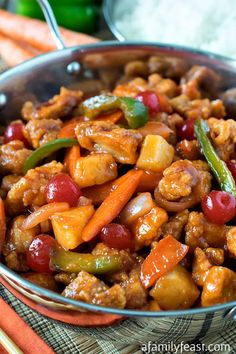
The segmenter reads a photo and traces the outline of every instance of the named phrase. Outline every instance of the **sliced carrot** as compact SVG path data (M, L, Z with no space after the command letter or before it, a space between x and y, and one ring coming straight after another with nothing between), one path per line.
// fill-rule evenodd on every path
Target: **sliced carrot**
M137 192L148 192L146 191L152 192L156 187L163 176L163 174L159 172L154 172L145 170L141 178L140 182L137 189Z
M145 288L149 288L150 286L154 285L157 280L162 276L174 268L184 257L187 253L189 248L187 245L181 243L174 238L170 234L160 241L159 241L155 248L153 248L151 252L144 261L142 265L141 270L140 278L142 283Z
M75 145L68 149L68 150L66 154L64 162L68 169L70 176L73 178L75 170L76 165L76 161L80 158L80 147L79 145Z
M5 239L6 231L6 219L5 214L4 203L0 197L0 256L2 251L2 250Z
M41 207L26 218L22 224L21 228L22 230L26 230L34 227L40 223L45 221L49 219L50 216L57 212L62 212L68 210L69 210L70 207L68 203L60 202L62 203L53 203L47 204Z
M124 115L122 111L121 110L117 110L117 111L107 114L100 114L96 119L96 120L100 120L107 121L111 122L115 124L116 123L124 117Z
M160 110L161 112L172 113L173 111L172 107L167 96L163 94L159 93L157 93L158 98L159 100L160 106Z
M119 178L115 184L115 188L111 192L96 211L95 213L83 230L82 234L82 238L84 241L88 241L94 238L103 227L108 224L117 217L123 208L132 196L136 189L143 174L143 171L133 170L127 173L121 177L122 181L120 184Z
M82 122L85 120L83 116L79 116L81 117L77 117L73 118L64 124L58 135L58 138L76 138L75 129L78 123Z

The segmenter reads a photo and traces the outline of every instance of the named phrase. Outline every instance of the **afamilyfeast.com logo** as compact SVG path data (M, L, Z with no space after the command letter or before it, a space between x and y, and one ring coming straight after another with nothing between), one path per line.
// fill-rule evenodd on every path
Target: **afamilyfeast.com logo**
M186 353L184 352L190 353L205 352L206 350L210 353L229 353L232 349L230 345L228 344L223 343L217 344L212 344L206 345L202 343L193 344L193 343L189 344L182 341L181 342L177 344L173 342L162 343L158 343L149 341L149 342L141 344L141 350L146 354L153 354L157 353L170 354L177 354Z

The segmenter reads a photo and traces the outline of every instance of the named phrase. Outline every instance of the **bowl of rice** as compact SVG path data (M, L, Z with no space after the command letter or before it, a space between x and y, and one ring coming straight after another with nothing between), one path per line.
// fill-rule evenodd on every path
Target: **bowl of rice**
M230 57L236 57L236 46L235 41L236 21L235 0L191 0L187 1L177 0L134 0L130 1L124 0L104 0L104 15L109 27L117 39L122 40L137 40L163 43L171 45L178 45L220 54Z

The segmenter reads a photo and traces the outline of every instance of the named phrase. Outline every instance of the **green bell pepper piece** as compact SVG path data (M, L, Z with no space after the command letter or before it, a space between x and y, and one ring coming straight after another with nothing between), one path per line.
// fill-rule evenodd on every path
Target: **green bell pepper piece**
M93 33L97 30L99 10L97 5L96 5L91 2L84 0L80 2L75 0L70 4L65 3L61 0L60 2L51 2L52 7L57 21L59 25L75 31L83 32L88 33ZM39 19L43 20L45 19L42 11L36 1L20 0L22 1L17 2L17 7L16 12L21 15Z
M83 270L89 273L94 274L104 274L116 272L122 269L122 263L121 258L117 255L96 256L91 254L86 254L68 251L65 251L64 249L57 247L52 251L50 265L51 269L57 271L64 271L70 273L77 273Z
M124 113L125 118L127 121L129 126L133 129L139 128L147 123L148 117L148 110L146 106L141 102L132 98L128 97L118 97L110 95L100 95L88 99L84 101L81 105L84 114L88 119L93 119L101 113L117 109L121 109Z
M40 161L49 156L54 152L62 148L70 147L78 143L79 142L75 139L69 138L64 138L62 139L57 139L42 146L35 150L26 160L23 166L23 172L25 175L27 171L35 167Z
M196 119L194 125L194 129L196 136L201 148L204 155L209 165L219 184L222 190L231 194L236 198L236 187L234 179L232 175L225 162L219 158L213 146L209 137L208 138L209 131L209 127L206 121L202 119Z

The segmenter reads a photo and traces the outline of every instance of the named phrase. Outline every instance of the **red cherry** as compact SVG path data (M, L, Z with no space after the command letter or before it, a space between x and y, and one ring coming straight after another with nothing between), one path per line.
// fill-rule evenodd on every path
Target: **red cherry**
M54 238L50 236L45 234L41 234L41 235L36 236L32 241L26 253L26 257L28 266L34 271L37 272L51 272L49 265L50 261L50 254L52 250L56 245L56 242Z
M227 161L227 165L235 181L236 181L236 160L232 160L228 162Z
M188 140L193 140L195 139L194 130L194 123L195 119L187 119L182 125L177 128L177 134L178 138L180 141L185 139Z
M70 176L64 173L60 173L50 179L45 189L46 193L47 202L49 203L56 202L68 202L71 207L75 207L77 205L79 197L81 196L81 192L80 189Z
M29 148L29 144L26 138L24 137L23 132L24 125L21 123L13 123L9 125L8 125L4 133L4 144L14 140L19 140L23 142L27 148L28 146Z
M160 102L158 97L155 92L149 91L145 91L137 94L135 98L143 103L149 110L149 114L152 115L159 112L160 110Z
M211 191L210 193L204 196L201 203L202 209L204 214L210 222L217 224L222 224L226 223L232 219L235 215L236 207L236 199L229 193L221 191Z
M134 240L129 230L123 225L118 224L114 223L111 223L104 227L103 228L100 233L99 236L102 242L106 244L107 246L111 248L115 248L120 250L124 249L128 249L133 250L134 248Z

